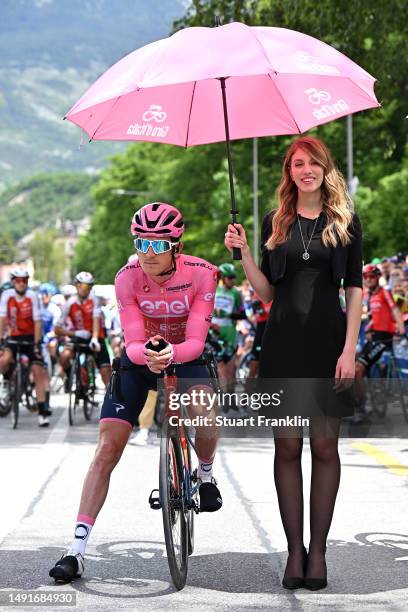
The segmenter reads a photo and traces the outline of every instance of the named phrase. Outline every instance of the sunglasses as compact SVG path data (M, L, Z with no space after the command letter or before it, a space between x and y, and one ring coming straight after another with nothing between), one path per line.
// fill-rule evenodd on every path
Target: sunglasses
M154 254L158 255L170 251L172 247L178 244L178 242L171 242L167 240L157 239L159 240L152 240L140 238L136 238L134 241L134 245L136 250L141 252L147 255L149 247L152 247Z
M231 280L235 280L236 278L236 276L225 276L224 278Z
M379 278L379 276L374 274L367 274L363 275L363 278L366 279L375 279Z
M19 283L26 284L28 283L28 279L26 278L15 278L14 281L15 283Z

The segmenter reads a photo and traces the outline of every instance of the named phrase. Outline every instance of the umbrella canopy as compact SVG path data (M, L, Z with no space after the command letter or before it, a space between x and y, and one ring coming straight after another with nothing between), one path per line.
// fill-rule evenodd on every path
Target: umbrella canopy
M170 37L147 45L129 54L106 71L68 112L66 118L84 129L92 140L139 140L167 143L186 147L226 140L224 117L220 80L225 78L225 87L230 139L301 133L313 127L358 111L380 106L374 94L375 79L363 69L332 47L310 36L283 28L247 26L241 23L231 23L217 28L195 27L181 30Z

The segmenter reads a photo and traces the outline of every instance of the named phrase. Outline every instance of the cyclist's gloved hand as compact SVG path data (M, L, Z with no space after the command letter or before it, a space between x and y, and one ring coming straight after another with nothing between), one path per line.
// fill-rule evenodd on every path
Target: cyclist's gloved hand
M42 359L42 344L40 340L39 342L35 343L34 346L33 351L35 358L40 359Z
M89 347L94 351L98 352L101 350L101 346L99 342L97 337L92 337L90 343L89 342Z
M174 351L173 346L165 341L161 336L157 335L149 339L149 340L146 344L145 354L146 360L146 364L152 372L159 373L169 366L173 359ZM162 350L158 351L147 347L152 345L156 347L163 346Z
M76 330L75 333L75 337L77 337L81 339L87 340L92 337L90 336L93 334L87 330L82 329L80 330Z

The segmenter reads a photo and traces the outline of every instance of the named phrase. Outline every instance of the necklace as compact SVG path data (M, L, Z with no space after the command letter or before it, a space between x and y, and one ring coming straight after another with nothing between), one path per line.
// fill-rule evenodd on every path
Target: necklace
M308 251L311 241L313 237L317 222L317 221L319 217L316 218L312 233L306 248L301 228L299 217L299 214L297 217L301 238L303 245L304 251L302 255L303 260L307 260L311 257Z

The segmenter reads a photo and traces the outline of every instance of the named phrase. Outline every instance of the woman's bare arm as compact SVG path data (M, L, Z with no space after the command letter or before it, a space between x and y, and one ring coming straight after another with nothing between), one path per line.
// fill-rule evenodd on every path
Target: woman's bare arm
M266 303L270 302L274 296L274 288L259 268L252 257L243 226L239 224L232 225L230 224L225 235L225 245L231 252L234 247L240 248L242 253L242 263L244 271L249 282L262 301Z

